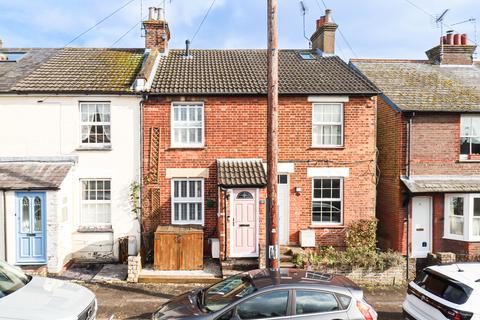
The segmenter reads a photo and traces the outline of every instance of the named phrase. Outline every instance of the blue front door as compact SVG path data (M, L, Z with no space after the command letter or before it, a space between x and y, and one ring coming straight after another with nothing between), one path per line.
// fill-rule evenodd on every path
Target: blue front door
M46 215L45 192L17 192L16 197L17 237L17 264L41 264L46 263Z

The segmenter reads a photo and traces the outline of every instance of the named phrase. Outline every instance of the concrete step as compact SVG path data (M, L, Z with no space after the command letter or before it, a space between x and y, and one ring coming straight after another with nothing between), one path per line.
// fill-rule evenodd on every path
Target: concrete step
M280 257L280 261L283 262L291 262L293 258L291 255L281 254Z
M222 266L222 270L248 271L255 269L257 269L259 264L257 259L242 258L234 259L236 258L231 258L229 259L221 262Z
M224 279L238 274L243 272L244 271L234 270L230 270L226 269L228 270L222 270L223 276Z
M295 268L295 265L291 262L281 262L280 265L281 268Z

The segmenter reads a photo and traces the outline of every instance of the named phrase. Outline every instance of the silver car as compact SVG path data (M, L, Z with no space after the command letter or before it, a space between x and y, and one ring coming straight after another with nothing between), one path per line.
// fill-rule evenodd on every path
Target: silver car
M346 277L297 269L281 269L277 271L266 269L259 269L231 277L204 289L195 290L175 298L165 304L151 316L153 320L181 318L186 319L209 319L216 320L263 319L268 318L285 319L290 318L328 320L377 320L377 314L371 306L364 300L362 290Z
M79 285L50 278L32 277L0 260L0 320L28 320L32 319L39 320L92 320L96 319L96 315L97 307L95 295L89 290Z

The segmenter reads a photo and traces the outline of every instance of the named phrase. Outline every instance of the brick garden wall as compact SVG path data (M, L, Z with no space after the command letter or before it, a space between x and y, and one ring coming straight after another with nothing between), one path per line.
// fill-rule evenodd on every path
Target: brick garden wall
M217 229L217 213L223 211L223 206L218 207L219 199L216 175L216 158L261 158L266 162L266 122L267 110L266 97L241 96L237 97L187 97L186 101L203 101L205 117L205 147L201 149L170 149L170 110L172 101L181 101L174 97L157 97L151 96L144 106L144 174L146 182L144 193L150 200L145 202L143 222L147 231L153 231L158 224L169 224L171 220L170 211L170 180L165 178L166 168L209 168L209 176L205 181L205 199L213 200L214 206L205 206L205 237L219 237ZM279 132L280 161L295 163L295 172L290 175L290 244L298 244L298 231L302 229L314 228L311 223L311 205L312 179L307 177L307 167L350 167L350 176L344 180L344 225L356 220L374 217L375 199L375 142L376 100L366 97L350 97L350 101L344 105L344 148L323 149L311 147L312 123L312 104L308 102L306 96L280 96ZM343 238L344 226L338 227L315 227L318 244L343 247ZM158 168L158 172L150 172L150 149L152 145L158 150L158 159L152 159ZM261 242L265 236L264 228L265 203L260 202ZM294 195L293 187L302 187L301 195ZM260 201L265 200L265 189L260 192ZM152 136L152 129L158 134ZM155 196L151 199L152 189ZM223 221L219 227L223 230ZM220 216L222 222L224 217Z

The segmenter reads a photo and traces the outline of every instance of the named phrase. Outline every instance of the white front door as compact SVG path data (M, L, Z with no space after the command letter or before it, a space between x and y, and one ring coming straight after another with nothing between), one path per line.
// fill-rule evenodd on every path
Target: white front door
M279 237L279 245L288 245L289 241L289 187L289 176L286 174L279 174L278 179L278 215Z
M257 224L257 193L255 189L235 189L232 194L232 202L230 222L231 228L231 245L230 256L235 257L258 257Z
M425 258L432 249L432 234L431 230L432 220L432 201L431 197L420 196L422 197L412 197L412 218L411 223L412 245L412 251L411 253L413 258Z

